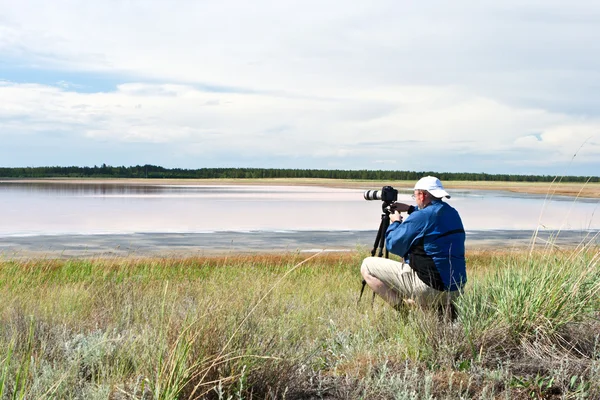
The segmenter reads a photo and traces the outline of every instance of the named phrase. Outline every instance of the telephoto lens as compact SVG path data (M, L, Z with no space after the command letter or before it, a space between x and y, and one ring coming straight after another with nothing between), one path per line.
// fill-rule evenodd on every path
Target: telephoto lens
M364 192L364 199L367 200L380 200L382 199L380 190L368 190Z
M364 200L381 200L387 203L391 203L397 200L398 192L399 191L390 186L385 186L380 190L368 190L364 192Z

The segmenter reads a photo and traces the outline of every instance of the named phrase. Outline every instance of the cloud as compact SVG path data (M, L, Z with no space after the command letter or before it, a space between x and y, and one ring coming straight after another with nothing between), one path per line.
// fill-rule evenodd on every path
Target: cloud
M311 167L313 162L345 168L399 168L426 163L430 169L481 170L493 158L498 169L503 162L518 165L527 151L527 161L550 167L558 162L568 162L577 151L576 162L597 166L598 149L600 58L595 50L600 40L600 6L593 2L507 2L488 4L472 1L401 4L391 0L376 0L372 3L332 1L279 2L226 0L221 2L178 2L177 6L165 1L87 2L25 0L6 7L0 20L0 50L12 68L28 72L28 78L0 82L0 133L5 147L17 136L39 137L58 132L66 136L64 159L68 160L69 140L145 149L144 145L164 145L192 160L217 158L233 164L244 162L270 164L284 160L297 160L297 167ZM84 77L111 76L117 85L84 92ZM65 75L49 83L36 79L36 72L58 71ZM120 163L135 163L134 155Z
M319 92L336 95L352 88L363 88L384 84L473 84L498 87L491 78L501 78L508 82L517 82L521 73L536 74L539 70L561 72L580 70L582 64L590 71L598 70L598 59L587 49L600 39L590 17L599 13L596 5L575 1L567 6L547 1L543 7L515 1L483 5L475 0L456 3L402 4L389 0L379 0L366 4L336 0L324 4L315 0L300 2L281 1L276 5L265 0L258 0L249 7L245 2L230 0L219 2L180 2L175 8L168 2L114 1L79 4L68 1L43 2L29 0L12 4L5 12L12 33L3 50L26 49L26 56L44 55L40 60L69 68L80 67L89 70L129 71L135 74L170 81L194 82L315 94ZM531 83L519 82L534 89L537 79Z
M569 124L554 126L550 128L538 135L530 135L519 138L515 141L515 147L527 150L533 154L553 151L558 159L568 159L572 160L576 158L578 162L587 162L592 163L598 160L600 155L600 121L590 121L588 125L575 122Z
M463 154L502 151L509 152L511 147L537 150L539 158L582 144L594 133L599 122L591 120L588 124L568 125L569 117L540 110L517 109L452 88L440 88L395 87L390 96L367 93L351 101L283 98L261 94L244 94L204 92L187 85L134 83L119 85L114 92L79 93L56 87L31 84L11 84L5 82L0 88L0 98L5 99L0 106L0 125L5 135L41 133L63 131L74 137L110 142L169 143L185 148L185 152L199 156L217 152L243 153L249 151L254 155L306 156L342 158L366 157L379 164L381 158L390 159L401 150L406 158L407 150L416 158L418 154L456 152ZM531 136L532 131L543 132L538 136ZM566 158L572 151L563 153ZM360 109L370 110L361 114Z

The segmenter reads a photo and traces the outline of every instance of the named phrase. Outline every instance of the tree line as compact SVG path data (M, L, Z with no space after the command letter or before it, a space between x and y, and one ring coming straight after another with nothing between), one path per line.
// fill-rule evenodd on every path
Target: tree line
M69 166L65 167L57 166L4 168L0 166L0 178L151 178L165 179L169 178L186 179L218 179L229 178L240 179L273 178L318 178L391 181L398 180L417 180L423 176L430 175L436 176L443 181L459 181L550 182L557 178L551 175L530 175L440 172L429 171L357 170L294 169L260 168L204 168L194 169L166 168L154 165L114 166L104 164L100 166L87 167ZM600 182L600 176L562 176L559 181L566 182Z

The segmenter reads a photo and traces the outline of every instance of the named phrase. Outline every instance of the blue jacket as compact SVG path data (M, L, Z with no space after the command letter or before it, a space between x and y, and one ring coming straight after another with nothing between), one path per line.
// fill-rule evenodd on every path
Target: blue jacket
M460 217L457 211L448 204L440 200L435 200L423 209L415 209L402 223L396 222L391 224L386 231L386 246L389 252L403 257L410 266L416 272L420 279L434 289L452 291L460 288L467 282L465 259L465 231Z

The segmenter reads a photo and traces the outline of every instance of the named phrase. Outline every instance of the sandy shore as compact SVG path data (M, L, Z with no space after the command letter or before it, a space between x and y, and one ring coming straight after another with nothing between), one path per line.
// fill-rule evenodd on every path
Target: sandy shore
M414 181L384 181L328 179L293 178L253 179L97 179L39 179L17 180L0 180L0 182L56 183L75 184L116 184L143 185L273 185L317 186L341 188L354 188L363 190L380 188L386 184L398 188L409 188L414 185ZM448 181L443 183L448 190L457 189L502 190L520 193L559 195L592 198L600 198L600 183L558 183L536 182L496 182L474 181Z
M373 247L377 233L375 229L371 231L320 231L276 232L220 232L179 234L155 233L84 235L30 236L0 238L0 260L30 258L161 257L182 257L244 254L303 253L312 253L321 251L341 253L369 252ZM591 246L600 246L599 232L566 231L555 237L555 232L523 230L519 231L503 230L490 231L468 231L466 244L468 252L488 250L499 251L520 251L531 248L533 242L538 250L551 248L566 249L582 245Z

